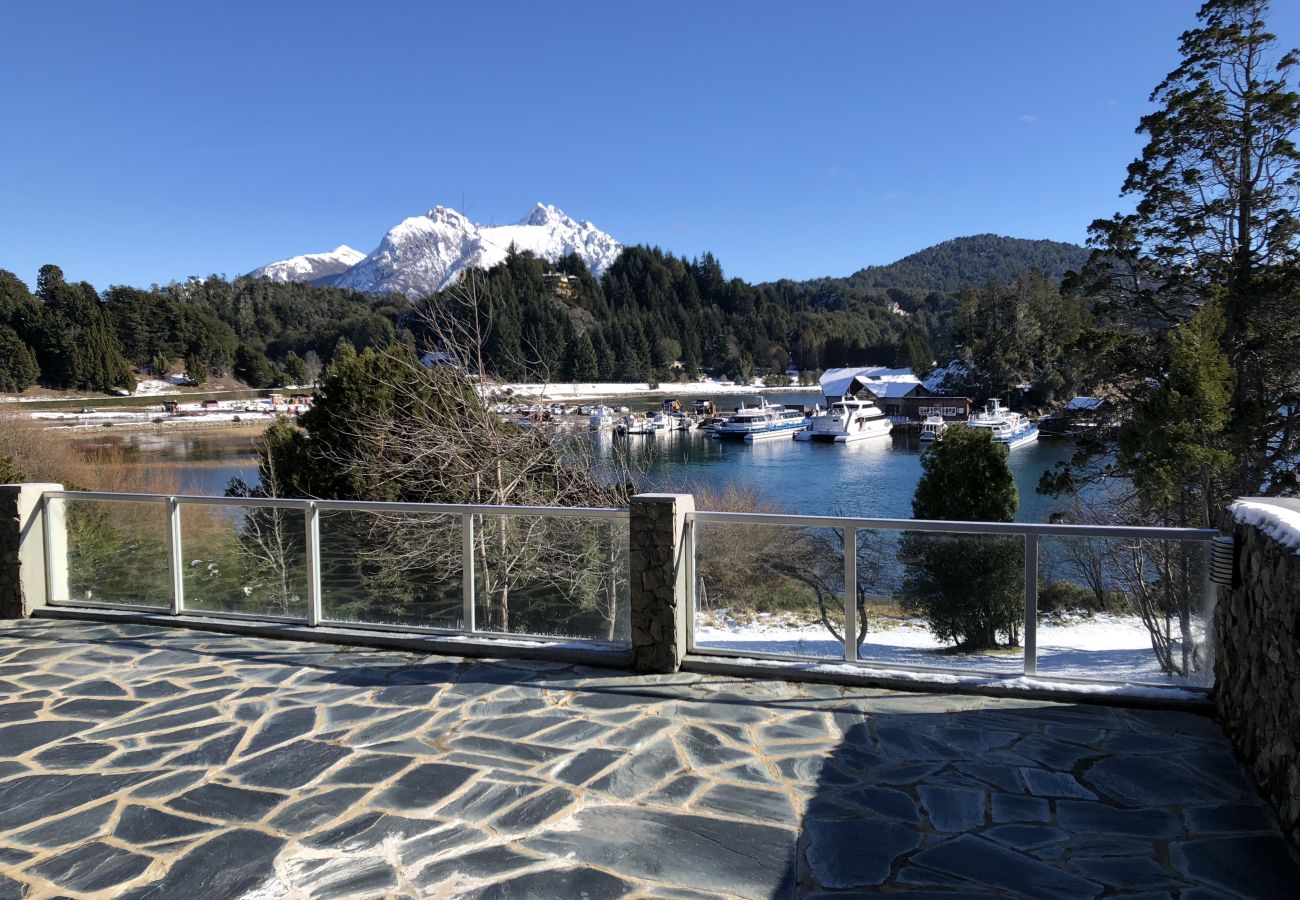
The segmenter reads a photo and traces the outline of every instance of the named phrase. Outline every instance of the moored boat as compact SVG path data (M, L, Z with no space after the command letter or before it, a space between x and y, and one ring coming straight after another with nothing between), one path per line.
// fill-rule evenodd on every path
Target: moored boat
M1002 407L998 400L994 399L984 412L972 416L966 423L967 427L987 429L991 432L992 440L1013 449L1036 441L1039 433L1038 427L1025 416Z
M887 437L891 432L892 424L888 417L871 401L847 398L831 404L825 411L814 414L811 418L809 428L796 434L796 440L846 443L870 438Z
M717 437L726 440L743 440L749 442L789 437L807 428L807 419L802 411L780 406L771 406L764 404L752 409L740 409L712 434Z
M940 416L929 416L922 421L919 440L923 442L929 442L942 440L943 434L947 427L947 422Z

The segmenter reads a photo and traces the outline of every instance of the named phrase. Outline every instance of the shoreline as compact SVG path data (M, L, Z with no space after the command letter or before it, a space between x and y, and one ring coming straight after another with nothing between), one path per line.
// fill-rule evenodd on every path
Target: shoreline
M792 385L780 387L769 387L761 385L744 385L707 381L703 382L678 382L662 384L654 388L645 383L521 383L483 384L486 392L502 394L508 391L515 397L557 402L575 400L594 400L636 397L747 395L766 393L821 393L820 385Z

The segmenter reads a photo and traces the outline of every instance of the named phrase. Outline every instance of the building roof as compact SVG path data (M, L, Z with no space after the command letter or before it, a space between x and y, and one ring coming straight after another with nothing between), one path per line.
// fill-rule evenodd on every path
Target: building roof
M1063 407L1067 410L1078 411L1094 411L1099 409L1104 405L1105 401L1100 398L1093 397L1075 396Z
M912 374L910 368L878 367L852 367L828 369L822 375L820 381L823 393L827 397L842 396L868 386L876 396L881 396L872 385L890 382L904 383L914 388L921 381Z

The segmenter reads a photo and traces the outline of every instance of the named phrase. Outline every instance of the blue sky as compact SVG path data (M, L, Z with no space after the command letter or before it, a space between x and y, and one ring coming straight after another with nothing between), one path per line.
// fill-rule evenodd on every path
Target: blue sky
M1152 88L1177 62L1177 35L1193 24L1197 3L1166 0L868 2L444 3L15 2L0 10L7 37L0 62L0 264L31 283L45 261L93 284L162 282L210 272L238 274L270 260L347 243L368 253L393 224L437 204L457 207L479 222L517 221L539 200L591 221L625 243L654 243L685 256L712 250L729 273L754 280L850 273L958 235L986 232L1082 242L1088 222L1123 207L1117 191L1142 139L1133 132ZM1269 23L1285 47L1300 44L1300 4L1276 3Z

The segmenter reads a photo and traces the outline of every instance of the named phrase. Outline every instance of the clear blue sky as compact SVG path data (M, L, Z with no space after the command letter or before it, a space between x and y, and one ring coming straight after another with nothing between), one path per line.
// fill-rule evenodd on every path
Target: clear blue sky
M444 3L440 2L18 2L3 6L4 44L0 67L0 265L30 282L45 261L93 284L162 282L212 272L239 274L267 261L347 243L368 253L397 221L438 204L460 207L477 222L518 220L540 199L593 222L625 243L652 243L686 256L713 250L729 273L753 280L849 273L957 235L985 232L1082 242L1088 221L1121 208L1117 189L1142 140L1133 132L1151 89L1177 61L1177 35L1193 24L1197 3L1166 0L867 2ZM1275 2L1270 24L1285 46L1300 44L1300 3Z

